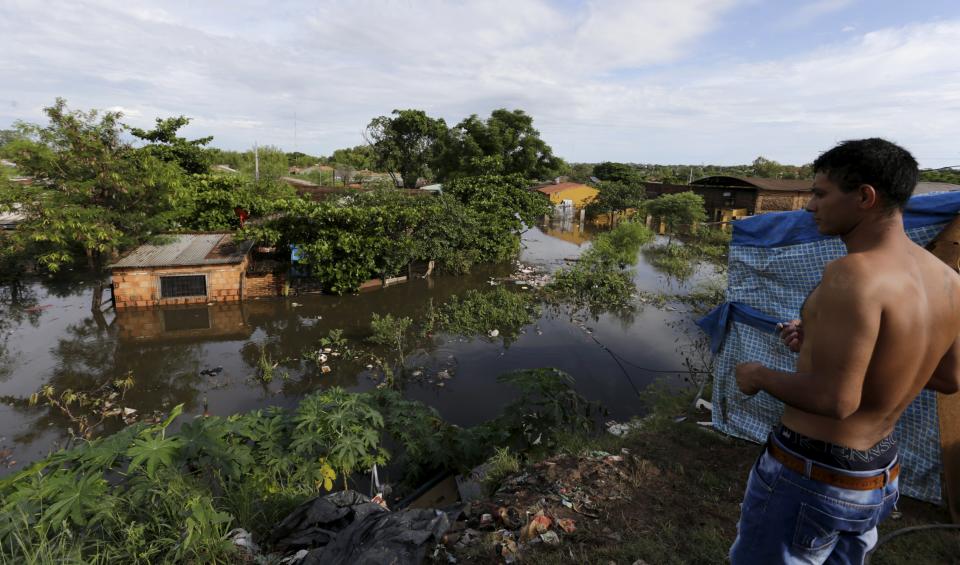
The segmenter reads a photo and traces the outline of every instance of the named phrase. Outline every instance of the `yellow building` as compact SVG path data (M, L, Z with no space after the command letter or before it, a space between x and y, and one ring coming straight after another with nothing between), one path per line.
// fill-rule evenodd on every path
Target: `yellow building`
M547 195L551 203L555 205L561 205L565 199L572 201L574 208L579 209L584 207L597 197L599 191L592 187L583 184L570 182L546 185L535 188L537 191Z

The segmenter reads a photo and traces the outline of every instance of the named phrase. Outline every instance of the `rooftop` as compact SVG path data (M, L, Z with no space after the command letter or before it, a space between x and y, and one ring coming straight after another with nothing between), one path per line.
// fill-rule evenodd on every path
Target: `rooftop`
M745 187L774 191L803 192L809 192L812 188L812 181L808 179L775 179L769 178L720 175L705 177L692 182L691 185L700 186Z
M165 244L143 244L123 258L110 266L110 268L129 268L152 267L191 266L240 263L252 247L252 242L235 243L232 234L216 233L204 234L178 234L169 236L173 240Z
M545 194L551 194L574 188L578 188L582 187L593 188L589 186L581 183L569 182L564 182L556 184L552 183L534 187L535 190Z

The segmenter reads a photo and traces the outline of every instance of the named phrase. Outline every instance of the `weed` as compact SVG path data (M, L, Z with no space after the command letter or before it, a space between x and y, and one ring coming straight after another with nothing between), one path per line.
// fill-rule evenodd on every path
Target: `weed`
M509 447L497 448L494 454L488 461L489 466L484 481L484 486L488 493L493 493L500 485L503 480L510 475L516 473L520 470L520 461L518 457L510 451Z

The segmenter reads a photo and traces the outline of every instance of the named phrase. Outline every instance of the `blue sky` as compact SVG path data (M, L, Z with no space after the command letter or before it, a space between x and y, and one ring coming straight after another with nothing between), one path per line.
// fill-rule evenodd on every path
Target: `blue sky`
M803 164L842 139L881 135L905 145L927 168L960 164L960 2L869 0L764 1L760 0L491 0L209 1L5 0L0 7L0 129L18 120L43 122L42 108L61 95L73 108L121 109L131 125L148 126L156 116L185 115L193 119L188 135L213 135L216 147L245 150L257 142L320 155L363 142L362 131L371 118L398 108L420 108L453 124L473 113L483 116L500 107L525 109L558 155L572 161L625 161L643 163L738 164L760 155L786 163Z

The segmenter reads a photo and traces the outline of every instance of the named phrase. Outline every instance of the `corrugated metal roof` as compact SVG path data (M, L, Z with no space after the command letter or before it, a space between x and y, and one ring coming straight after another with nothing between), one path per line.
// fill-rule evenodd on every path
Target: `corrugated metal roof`
M241 262L252 246L252 242L235 243L231 234L180 234L171 236L175 239L169 243L161 245L143 244L125 257L109 267L113 268L162 267L225 264L237 263Z

